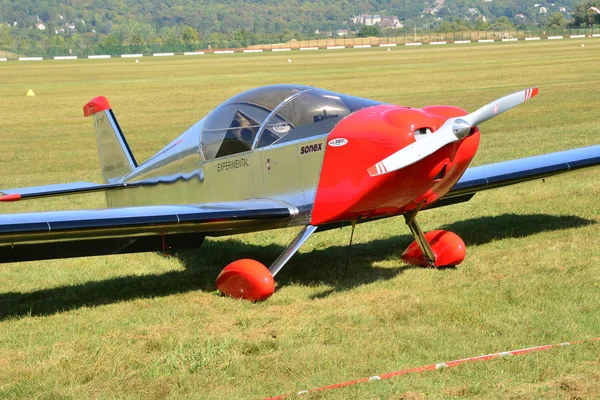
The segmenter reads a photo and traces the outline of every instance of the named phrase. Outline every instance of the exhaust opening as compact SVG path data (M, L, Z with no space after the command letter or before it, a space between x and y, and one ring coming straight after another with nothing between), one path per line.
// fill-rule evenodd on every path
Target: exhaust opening
M440 171L434 178L434 182L438 182L442 180L445 176L447 171L447 164L444 164L444 165Z

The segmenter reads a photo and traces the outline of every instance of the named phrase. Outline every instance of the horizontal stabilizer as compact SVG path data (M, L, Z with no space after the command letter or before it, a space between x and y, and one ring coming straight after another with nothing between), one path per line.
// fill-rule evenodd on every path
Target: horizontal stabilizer
M0 202L16 201L29 199L33 199L56 196L79 194L115 190L119 189L134 188L144 186L153 186L162 183L171 183L180 180L188 180L196 178L201 181L205 178L201 170L192 174L166 176L155 179L133 182L123 182L103 184L99 184L87 182L77 182L51 185L0 190Z
M64 194L80 193L88 191L103 190L97 188L107 185L100 185L90 182L74 182L70 183L58 184L10 189L4 189L0 190L0 201L13 201L36 197L41 197Z

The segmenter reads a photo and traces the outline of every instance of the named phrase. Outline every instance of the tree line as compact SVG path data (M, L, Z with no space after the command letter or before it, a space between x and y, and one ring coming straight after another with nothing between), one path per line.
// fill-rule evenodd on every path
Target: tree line
M443 7L437 9L435 0L284 0L152 0L143 2L136 0L97 0L90 2L71 0L0 0L0 48L18 48L26 51L30 48L55 46L62 47L166 46L191 49L214 44L226 43L228 47L244 47L252 44L286 42L290 40L336 36L341 29L359 36L402 35L408 32L443 32L477 30L501 30L543 28L560 28L568 26L589 26L600 23L600 14L590 11L590 7L600 7L600 0L550 2L541 0L495 0L491 3L477 0L446 0ZM377 14L383 16L397 16L404 25L402 29L382 29L377 26L364 26L352 23L350 18L361 13ZM42 23L45 30L38 29ZM543 6L547 12L541 13Z

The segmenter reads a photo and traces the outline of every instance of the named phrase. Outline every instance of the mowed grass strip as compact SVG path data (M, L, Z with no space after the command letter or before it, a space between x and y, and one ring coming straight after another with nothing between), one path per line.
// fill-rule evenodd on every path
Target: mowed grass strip
M261 398L431 363L526 347L600 336L600 214L598 170L590 170L478 194L469 203L423 212L418 218L425 229L448 228L463 237L468 247L467 260L458 268L437 271L406 266L399 256L412 239L401 218L358 225L349 264L345 267L349 227L314 235L277 277L277 292L267 302L252 304L214 295L214 279L226 264L238 258L255 258L269 265L296 235L294 229L207 240L200 250L183 252L167 259L156 253L0 265L0 398ZM222 55L187 57L67 61L9 62L0 64L0 188L17 187L73 181L100 181L94 122L83 118L81 107L94 96L107 95L138 161L143 161L225 99L241 91L266 84L300 83L414 107L449 103L471 111L506 93L539 85L539 97L481 126L482 141L475 165L600 143L596 68L600 60L600 40L586 39L584 49L575 41L384 49ZM598 342L395 379L314 395L309 398L592 397L599 392ZM103 196L94 194L2 205L0 213L55 209L103 207ZM24 97L29 88L37 97Z

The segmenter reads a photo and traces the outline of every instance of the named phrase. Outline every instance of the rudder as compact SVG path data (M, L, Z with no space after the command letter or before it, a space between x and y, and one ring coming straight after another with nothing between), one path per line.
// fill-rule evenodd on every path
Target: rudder
M85 117L92 115L94 116L95 126L97 135L99 156L103 177L104 183L115 183L122 177L134 170L138 165L133 155L118 123L107 99L103 95L93 99L83 107Z

